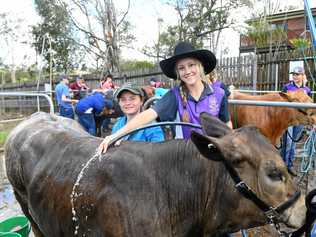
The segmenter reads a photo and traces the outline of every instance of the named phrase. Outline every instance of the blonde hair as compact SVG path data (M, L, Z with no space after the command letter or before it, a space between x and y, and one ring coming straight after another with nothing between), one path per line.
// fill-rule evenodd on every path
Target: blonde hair
M213 83L218 80L218 78L216 70L214 69L213 71L208 74L208 78L211 83Z
M175 67L175 69L177 77L177 81L178 79L180 81L179 88L180 95L183 108L182 121L185 122L190 122L190 119L189 114L187 110L187 96L189 92L186 86L185 82L182 81L178 72ZM193 59L197 66L200 77L202 81L208 84L210 83L209 79L205 74L204 68L202 64L198 59L194 58Z

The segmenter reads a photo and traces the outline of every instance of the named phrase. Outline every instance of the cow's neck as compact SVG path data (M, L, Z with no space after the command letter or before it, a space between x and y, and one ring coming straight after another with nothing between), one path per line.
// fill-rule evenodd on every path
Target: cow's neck
M191 142L181 142L173 146L175 152L167 156L169 160L167 170L171 170L175 173L164 174L165 179L164 183L169 187L166 190L170 199L169 200L170 213L175 224L176 231L185 230L189 233L189 236L203 236L203 233L213 233L228 230L231 226L230 213L239 206L239 201L242 197L238 194L234 188L233 182L226 169L222 163L208 160L200 155L199 153ZM182 181L176 188L173 186L175 178ZM187 220L190 219L191 227ZM186 206L181 205L186 202Z
M269 109L274 110L274 113L269 113L271 114L271 118L270 119L271 123L278 123L277 126L273 126L274 130L272 131L270 129L270 133L272 132L272 142L275 146L280 140L280 138L284 132L285 132L288 127L296 124L297 111L295 108L281 107L280 107L276 110L273 108L269 107ZM282 98L279 99L283 102L288 102L288 101Z
M291 125L292 121L290 116L289 116L292 112L290 109L283 107L277 110L273 108L269 107L266 112L269 114L269 120L264 121L268 123L267 124L260 126L260 128L263 134L268 137L273 145L277 145L279 141L281 136L287 128L287 127ZM273 112L269 113L268 110L273 110ZM270 129L273 128L273 130Z

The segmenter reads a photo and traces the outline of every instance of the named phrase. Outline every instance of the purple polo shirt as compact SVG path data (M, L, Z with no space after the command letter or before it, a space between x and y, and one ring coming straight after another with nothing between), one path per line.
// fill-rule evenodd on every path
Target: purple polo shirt
M186 111L189 113L190 123L197 124L201 124L199 116L203 112L208 112L213 116L218 117L221 105L222 100L225 94L224 90L219 87L213 87L213 93L206 96L203 96L197 101L187 99ZM180 95L179 86L172 89L177 98L178 104L178 108L179 116L181 119L185 110L183 106L182 100ZM182 130L183 136L186 139L190 138L191 132L194 130L198 132L202 133L201 129L188 127L189 126L182 126Z
M310 97L312 96L311 91L311 89L309 87L305 86L298 87L294 82L291 82L285 85L284 86L282 90L282 92L293 91L295 91L299 89L303 89L307 95L311 96Z

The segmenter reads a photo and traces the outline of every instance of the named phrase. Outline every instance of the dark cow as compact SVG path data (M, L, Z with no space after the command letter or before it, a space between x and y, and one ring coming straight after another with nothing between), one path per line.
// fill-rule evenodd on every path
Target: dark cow
M265 135L274 145L278 144L280 138L287 128L292 125L302 124L303 125L311 125L316 123L316 109L300 109L284 107L260 106L231 105L230 107L230 111L234 128L238 128L247 125L253 125L259 128L263 135ZM286 93L272 93L256 96L238 92L233 92L231 98L232 99L246 100L267 101L292 102L311 103L314 102L302 89L295 91L289 91Z
M255 127L244 127L233 131L217 119L205 114L201 116L202 125L208 136L192 133L191 140L173 140L161 143L126 142L118 147L111 148L101 157L93 156L102 139L90 135L78 127L75 121L65 120L60 117L42 113L37 113L21 123L11 132L5 146L5 156L7 175L24 213L30 220L36 237L56 237L85 236L111 237L140 236L211 236L217 233L231 232L264 224L267 220L262 211L252 202L241 195L234 186L234 182L224 166L223 159L234 167L241 177L263 201L272 206L277 206L291 198L297 192L297 188L293 182L276 150ZM280 220L291 226L300 226L304 220L305 210L302 196L281 214ZM78 175L91 157L90 163L84 170L83 175ZM72 209L71 194L75 185L75 189ZM80 182L74 185L78 177ZM216 133L217 138L211 136Z

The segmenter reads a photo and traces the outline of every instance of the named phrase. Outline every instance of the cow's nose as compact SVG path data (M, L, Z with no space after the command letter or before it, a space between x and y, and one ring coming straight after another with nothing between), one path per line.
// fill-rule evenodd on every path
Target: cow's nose
M304 224L307 210L305 204L305 197L306 196L302 195L300 197L294 205L286 211L286 216L288 216L286 223L289 227L299 228L300 227Z

